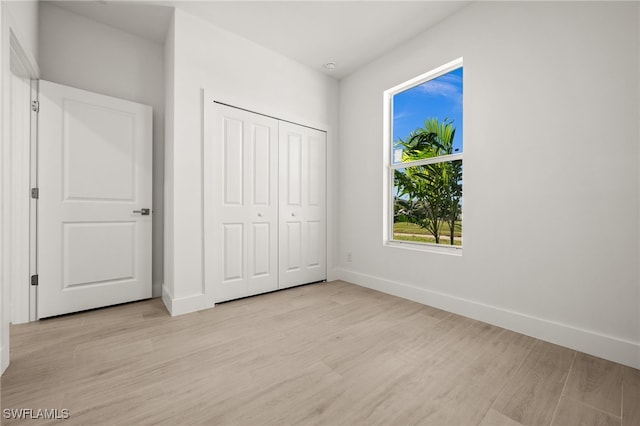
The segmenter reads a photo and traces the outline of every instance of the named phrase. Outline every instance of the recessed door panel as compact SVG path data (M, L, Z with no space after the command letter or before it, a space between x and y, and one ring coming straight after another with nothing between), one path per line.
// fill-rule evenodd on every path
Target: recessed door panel
M270 127L253 125L252 139L253 157L253 200L254 206L266 206L270 205L271 199L271 186L272 177L271 170L272 168L271 163L272 159L270 154L272 141L271 140Z
M300 222L286 222L286 228L285 235L287 251L283 254L286 262L285 265L285 269L287 272L300 270L301 266L301 259L302 229Z
M243 123L241 120L230 118L224 118L223 152L224 160L223 164L224 172L224 203L230 205L239 205L243 203L244 184L243 186L244 168Z
M251 275L253 278L266 276L272 273L270 258L272 254L271 251L271 234L270 223L253 223L253 239L252 243L253 249L253 258Z
M239 223L232 224L223 224L223 257L222 261L224 266L223 273L223 282L242 280L244 277L244 254L245 250L244 243L245 242L243 224Z
M63 223L63 252L62 261L64 273L62 283L64 289L76 289L80 287L125 280L133 280L135 276L135 222L81 222L79 223ZM110 241L110 244L94 244L95 241ZM86 249L91 246L93 250Z
M324 150L325 146L321 138L309 136L308 146L309 154L307 158L308 164L308 179L307 194L308 206L312 206L317 207L324 206L324 171L325 167L324 154Z
M302 140L301 135L297 134L290 134L288 137L288 141L286 149L287 159L286 165L287 171L285 179L287 187L287 203L292 206L297 206L301 205L302 193Z
M65 200L97 200L132 201L134 196L135 182L134 170L135 154L134 114L74 100L65 100L62 105L63 127L63 147L64 157L63 164L64 196Z
M321 255L320 250L322 245L321 242L321 229L322 229L320 221L316 220L309 220L307 223L306 255L307 263L306 267L316 267L320 265L321 261Z

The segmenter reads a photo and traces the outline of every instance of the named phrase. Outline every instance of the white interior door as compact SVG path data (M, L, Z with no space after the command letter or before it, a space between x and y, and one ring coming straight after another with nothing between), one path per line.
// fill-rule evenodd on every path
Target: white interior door
M278 194L278 154L277 121L271 118L215 103L213 114L214 135L210 154L206 158L213 172L212 199L213 215L207 228L211 234L207 241L212 250L212 263L218 265L211 272L214 276L214 301L219 302L275 290L278 288Z
M285 288L297 285L326 280L326 133L316 130L286 122L279 122L280 177L279 184L279 288Z
M152 297L151 254L152 150L152 107L40 80L38 143L38 272L39 278L37 311L40 318Z

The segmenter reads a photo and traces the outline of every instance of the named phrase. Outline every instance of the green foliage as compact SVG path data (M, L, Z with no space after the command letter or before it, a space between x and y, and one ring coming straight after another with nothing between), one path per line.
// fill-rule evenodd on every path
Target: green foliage
M440 243L443 227L445 223L449 229L455 229L461 213L462 183L462 160L451 161L408 167L394 171L394 181L397 191L394 203L394 222L406 222L413 223L429 231L433 236L436 243ZM425 126L414 131L404 140L399 138L395 143L395 147L403 149L402 162L406 163L446 155L454 154L453 144L455 133L454 123L446 119L442 122L434 118L425 120ZM450 245L454 245L454 233L449 233Z

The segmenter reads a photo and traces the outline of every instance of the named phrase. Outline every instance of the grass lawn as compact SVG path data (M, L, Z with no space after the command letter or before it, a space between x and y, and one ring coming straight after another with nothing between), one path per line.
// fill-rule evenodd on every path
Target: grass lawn
M422 235L432 235L427 229L422 228L415 224L406 222L398 222L394 224L394 234L399 233L403 234ZM454 230L454 237L462 237L462 222L456 222ZM441 236L449 238L450 233L448 224L444 223L441 229ZM405 238L401 238L395 237L398 239L406 240ZM436 242L431 236L432 242Z
M430 235L411 235L395 234L394 232L394 239L398 241L405 241L427 243L435 243L435 238ZM450 241L449 236L440 238L440 245L449 245ZM454 246L461 246L463 241L458 240L454 240Z

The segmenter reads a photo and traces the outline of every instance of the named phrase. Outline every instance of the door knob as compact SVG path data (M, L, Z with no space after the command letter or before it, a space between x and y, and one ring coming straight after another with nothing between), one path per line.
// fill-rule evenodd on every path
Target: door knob
M138 213L142 215L149 215L150 213L150 209L146 208L142 208L141 210L133 210L133 213Z

